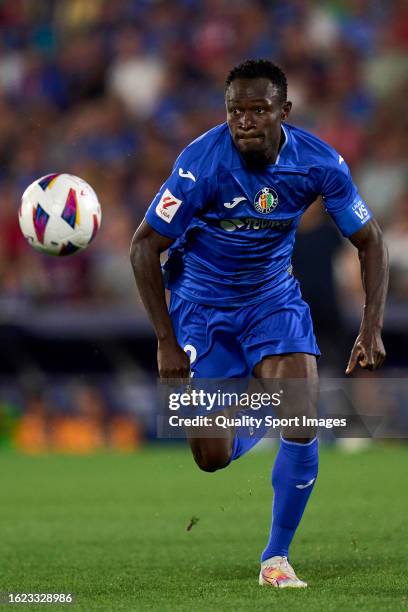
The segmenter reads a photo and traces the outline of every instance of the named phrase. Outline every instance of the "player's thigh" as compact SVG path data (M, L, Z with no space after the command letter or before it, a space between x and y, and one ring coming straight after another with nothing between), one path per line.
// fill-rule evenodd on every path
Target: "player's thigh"
M270 355L263 358L254 368L254 376L264 392L280 394L280 403L275 409L278 417L289 423L282 426L282 435L288 439L303 441L313 438L316 434L316 428L312 425L310 419L315 419L317 415L317 405L319 390L317 364L317 360L315 355L304 353L290 353L278 355Z
M253 372L256 378L273 379L300 379L305 378L318 379L317 362L316 355L305 353L298 353L292 353L272 355L265 356L260 362L255 365Z

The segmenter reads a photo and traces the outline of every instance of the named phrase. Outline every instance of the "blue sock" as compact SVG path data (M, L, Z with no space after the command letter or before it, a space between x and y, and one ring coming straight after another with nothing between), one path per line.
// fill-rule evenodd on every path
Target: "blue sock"
M243 436L236 433L234 439L232 448L231 461L235 460L245 454L263 438L263 436L255 435L251 436L247 435Z
M235 429L235 434L232 448L231 461L237 459L248 452L251 449L260 441L264 438L270 428L265 425L263 420L263 423L261 427L257 428L246 425L240 426ZM250 411L246 410L241 413L244 415L248 415ZM262 413L255 416L262 418ZM242 414L238 412L236 416Z
M288 549L304 512L307 503L314 486L318 471L318 442L316 438L310 442L305 444L292 442L282 439L272 472L272 483L274 490L274 494L271 531L268 543L261 557L261 562L274 556L288 556Z

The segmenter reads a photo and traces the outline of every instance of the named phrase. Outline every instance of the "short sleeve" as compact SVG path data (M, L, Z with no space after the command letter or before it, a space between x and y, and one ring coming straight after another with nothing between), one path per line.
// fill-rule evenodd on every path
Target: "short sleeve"
M326 210L330 214L343 236L348 237L355 233L373 217L372 213L359 194L357 189L352 180L350 172L344 160L339 155L339 166L324 169L321 191Z
M180 155L175 162L172 173L159 190L148 209L146 215L147 222L159 233L170 238L177 238L185 232L193 218L204 208L210 197L209 180L203 176L202 165L197 157L186 148Z

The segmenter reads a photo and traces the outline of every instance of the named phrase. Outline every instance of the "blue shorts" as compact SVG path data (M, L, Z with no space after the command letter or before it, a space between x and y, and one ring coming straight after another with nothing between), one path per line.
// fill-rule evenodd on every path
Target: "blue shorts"
M266 356L296 352L320 355L313 330L309 307L302 298L297 280L289 274L271 300L249 305L217 307L185 300L172 291L169 310L178 342L183 349L190 354L191 366L194 377L207 378L238 378L250 376L255 366Z

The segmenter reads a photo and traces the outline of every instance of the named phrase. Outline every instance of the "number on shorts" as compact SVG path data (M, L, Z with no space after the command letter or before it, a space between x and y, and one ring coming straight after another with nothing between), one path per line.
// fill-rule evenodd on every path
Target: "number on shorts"
M187 353L189 354L190 362L190 364L193 364L195 361L197 357L197 352L196 348L192 345L190 344L186 344L183 350Z

